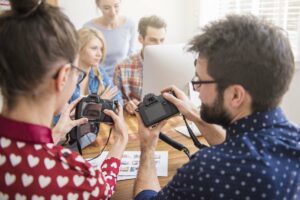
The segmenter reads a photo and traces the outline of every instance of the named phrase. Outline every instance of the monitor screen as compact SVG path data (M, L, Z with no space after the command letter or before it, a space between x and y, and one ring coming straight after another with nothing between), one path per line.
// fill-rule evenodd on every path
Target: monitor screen
M186 92L188 95L188 84L190 80L191 80L195 73L194 60L197 57L193 54L185 51L185 44L169 44L167 45L159 45L147 46L144 50L143 80L143 96L149 93L160 94L160 91L167 86L171 85L175 85Z

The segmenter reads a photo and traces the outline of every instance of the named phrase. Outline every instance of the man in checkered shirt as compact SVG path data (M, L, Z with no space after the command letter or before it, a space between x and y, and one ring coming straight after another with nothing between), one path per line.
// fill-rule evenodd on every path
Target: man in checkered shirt
M122 93L122 97L124 101L124 106L127 111L132 114L134 113L134 105L137 105L141 99L142 92L143 64L143 56L144 48L149 45L158 45L163 43L165 38L166 32L166 24L164 20L157 16L153 15L152 16L146 17L141 18L138 25L139 37L138 36L139 41L142 45L142 48L140 52L129 57L116 66L114 76L114 84L120 89Z

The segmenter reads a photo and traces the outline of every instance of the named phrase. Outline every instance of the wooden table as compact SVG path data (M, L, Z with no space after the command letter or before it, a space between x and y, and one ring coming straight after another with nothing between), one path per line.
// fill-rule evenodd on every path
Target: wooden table
M188 158L184 153L177 150L160 140L159 141L156 150L161 151L168 151L168 177L159 177L160 186L164 186L171 180L177 169L181 167L184 163L188 162ZM176 141L183 144L189 149L191 154L197 151L197 148L193 144L191 139L181 134L174 130L174 127L185 124L181 116L177 116L168 120L168 123L164 127L162 131L163 132ZM83 150L83 156L91 158L97 155L104 145L107 139L109 131L109 127L104 124L101 124L100 129L100 133L97 138L95 142L91 145ZM135 151L139 150L139 138L137 132L137 122L135 116L124 113L125 118L129 132L129 141L127 146L126 151ZM134 179L130 180L126 180L118 181L116 189L112 199L117 200L127 200L132 199L133 191ZM108 151L110 146L113 142L112 136L106 149ZM200 141L205 144L207 144L203 137L199 137Z

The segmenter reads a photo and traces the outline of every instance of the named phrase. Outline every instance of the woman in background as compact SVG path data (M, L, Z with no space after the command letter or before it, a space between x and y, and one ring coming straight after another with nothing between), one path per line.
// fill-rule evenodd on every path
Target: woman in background
M107 157L101 167L97 168L92 166L78 154L55 144L74 126L85 123L88 119L82 119L74 121L70 120L70 114L79 100L73 102L63 113L52 133L50 127L53 115L59 113L70 98L77 84L81 82L85 72L76 66L78 62L78 36L76 30L69 20L58 8L50 6L44 0L10 0L12 10L0 15L0 87L2 91L4 102L0 118L0 199L108 199L112 196L120 166L120 160L128 140L127 130L123 117L122 107L118 106L117 113L107 110L103 111L115 121L112 130L114 142Z
M111 79L113 78L114 69L116 65L128 56L135 52L136 32L135 26L132 20L131 20L126 17L119 14L119 10L121 2L121 0L96 0L96 5L102 11L102 16L91 20L84 25L84 27L94 28L102 32L105 38L107 45L107 55L105 61L101 66L108 74Z
M108 76L106 72L102 68L98 68L99 63L101 63L105 60L106 54L106 48L105 41L102 34L98 31L94 29L83 28L78 31L79 37L79 67L85 71L87 75L82 81L81 83L77 85L75 91L72 96L71 101L75 100L81 95L87 95L93 93L99 94L102 99L115 100L123 104L120 91L118 90L117 86L113 86L113 84L111 80Z

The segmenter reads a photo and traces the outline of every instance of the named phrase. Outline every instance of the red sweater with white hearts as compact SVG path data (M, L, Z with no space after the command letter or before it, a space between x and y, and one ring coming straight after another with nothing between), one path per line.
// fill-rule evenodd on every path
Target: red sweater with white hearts
M100 168L95 168L78 154L69 150L53 144L51 129L41 126L16 121L0 116L0 199L75 199L108 199L112 196L116 182L116 179L119 172L120 160L115 158L110 158L105 160Z

